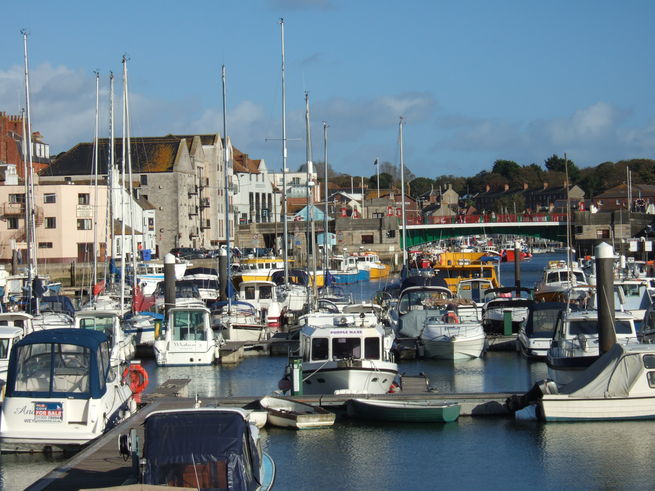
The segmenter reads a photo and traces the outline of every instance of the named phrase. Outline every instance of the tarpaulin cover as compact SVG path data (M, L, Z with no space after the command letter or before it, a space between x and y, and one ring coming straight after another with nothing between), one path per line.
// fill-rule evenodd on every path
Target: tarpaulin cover
M259 452L250 432L249 424L240 412L225 410L199 410L154 413L145 420L145 433L144 456L147 460L144 477L144 484L148 484L193 487L197 489L220 489L249 490L258 488L260 461Z

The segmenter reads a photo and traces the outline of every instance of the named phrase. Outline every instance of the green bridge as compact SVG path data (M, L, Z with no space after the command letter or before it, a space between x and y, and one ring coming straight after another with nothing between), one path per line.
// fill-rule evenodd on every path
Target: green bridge
M461 236L476 235L507 234L547 239L566 243L566 221L514 221L512 222L486 222L452 223L417 225L406 225L406 232L407 246L412 247L418 245Z

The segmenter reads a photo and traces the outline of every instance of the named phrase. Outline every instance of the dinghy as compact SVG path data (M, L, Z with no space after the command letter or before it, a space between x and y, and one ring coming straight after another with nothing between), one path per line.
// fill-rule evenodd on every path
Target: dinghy
M271 425L285 428L302 429L313 429L329 427L333 425L335 421L335 414L328 411L323 408L287 399L277 397L267 396L260 400L260 405L268 411L268 421Z
M455 402L433 401L417 401L382 399L352 399L346 402L348 416L362 419L380 421L409 422L427 423L456 421L460 414L461 406Z

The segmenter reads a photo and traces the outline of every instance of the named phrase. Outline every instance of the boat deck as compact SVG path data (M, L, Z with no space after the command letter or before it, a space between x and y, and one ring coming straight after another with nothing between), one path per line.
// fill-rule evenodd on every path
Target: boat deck
M55 490L88 489L101 487L120 486L133 477L130 459L126 461L118 454L118 434L128 434L131 428L135 428L142 443L143 439L142 423L147 415L155 410L192 408L196 400L185 396L187 379L168 380L144 399L144 405L138 413L114 428L82 450L67 461L28 487L27 490ZM461 406L460 416L508 416L504 404L505 400L516 393L481 393L459 394L430 391L426 379L422 376L405 376L403 383L404 390L393 394L371 395L357 395L356 398L367 398L420 401L435 400L458 402ZM341 410L347 400L353 398L353 395L320 395L294 396L294 400L337 410ZM243 407L256 404L261 397L247 396L243 397L215 398L203 399L203 406L215 405Z

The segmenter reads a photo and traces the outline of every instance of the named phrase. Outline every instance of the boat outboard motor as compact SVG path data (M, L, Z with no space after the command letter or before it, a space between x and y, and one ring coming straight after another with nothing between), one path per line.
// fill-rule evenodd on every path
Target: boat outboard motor
M543 395L548 394L557 394L558 392L557 386L555 382L549 379L545 379L535 383L535 384L528 392L523 395L513 395L506 399L505 407L509 413L514 413L537 402L542 399Z

